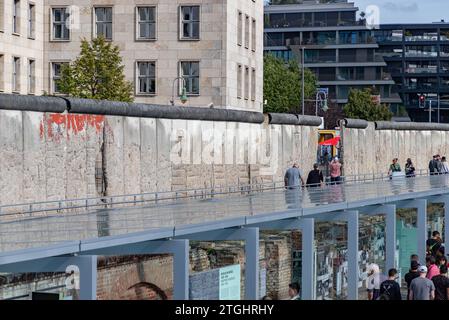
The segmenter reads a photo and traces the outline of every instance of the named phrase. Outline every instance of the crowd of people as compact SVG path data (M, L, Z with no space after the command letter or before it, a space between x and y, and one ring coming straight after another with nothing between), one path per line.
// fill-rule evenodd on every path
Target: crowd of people
M445 256L444 245L439 232L434 230L431 238L426 241L427 253L424 265L420 263L418 255L414 254L410 256L410 268L408 273L404 277L404 281L407 287L407 294L405 298L408 300L449 300L448 260ZM388 278L386 279L380 272L378 265L372 263L368 268L368 277L367 282L368 300L402 300L400 288L400 284L398 283L397 270L393 268L388 271Z
M319 168L319 164L315 163L312 170L308 174L306 181L305 182L299 167L298 163L295 162L292 167L287 169L284 177L285 187L289 189L294 189L298 188L302 186L312 187L319 187L324 185L325 181L323 173ZM341 177L341 169L342 165L339 160L338 157L334 157L329 165L330 180L330 184L340 184L342 180Z
M318 163L315 163L312 170L308 174L306 181L305 182L297 162L295 162L291 168L287 169L284 179L285 181L285 187L291 189L302 187L319 187L325 184L325 177ZM404 172L403 172L400 164L398 158L394 158L389 167L388 174L391 179L396 176L416 177L416 169L411 158L408 158L404 166ZM449 174L449 164L445 156L441 157L439 154L433 156L432 160L430 160L428 167L430 175L445 174ZM339 157L334 157L328 166L329 177L330 179L330 184L340 184L342 181L341 171L342 165L338 158Z

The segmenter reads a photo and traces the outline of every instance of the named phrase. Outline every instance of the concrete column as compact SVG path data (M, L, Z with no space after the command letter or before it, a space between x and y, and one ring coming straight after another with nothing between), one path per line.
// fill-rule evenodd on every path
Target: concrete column
M421 263L425 263L426 251L427 229L427 200L423 199L419 199L421 200L417 200L417 222L418 236L417 235L418 246L417 244L419 258Z
M245 268L245 300L259 300L259 228L247 228L246 229L245 254L246 263Z
M314 273L315 269L314 262L314 218L305 218L301 220L302 226L301 230L302 232L302 278L301 291L302 289L301 298L304 300L314 300L316 295L314 288L315 286L313 282L314 278Z
M392 205L388 206L385 218L386 222L386 272L392 268L397 268L397 262L395 258L396 254L396 206Z
M357 300L358 298L359 267L359 259L358 255L359 247L359 215L358 211L351 211L346 213L348 226L348 287L348 300Z
M84 256L79 258L80 262L78 265L80 272L80 300L96 300L97 294L97 258L96 254L91 256Z
M176 240L176 245L173 250L174 262L174 270L173 268L174 275L173 279L174 283L174 294L173 296L174 300L189 300L189 240Z

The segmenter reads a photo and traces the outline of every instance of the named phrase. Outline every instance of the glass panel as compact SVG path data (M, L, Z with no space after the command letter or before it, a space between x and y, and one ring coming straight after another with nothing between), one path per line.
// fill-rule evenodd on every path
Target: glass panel
M199 38L199 22L193 22L192 25L192 38L197 38L195 39Z
M193 76L199 76L199 63L195 62L194 62L192 63L191 64L191 69L190 69L192 77Z
M183 23L183 37L185 38L189 38L190 36L190 27L189 23Z
M139 8L139 17L140 21L145 21L149 19L149 15L148 8Z
M105 16L104 12L104 8L96 8L95 10L96 16L96 20L97 22L102 21L104 21Z
M57 22L62 21L62 19L61 10L59 9L54 9L54 21Z
M110 23L106 23L108 24L105 24L106 31L106 35L104 36L108 39L111 39L112 37L112 24Z
M152 23L148 25L149 32L148 34L149 38L154 39L156 36L156 25L153 23Z
M106 14L106 21L107 21L111 22L112 20L112 8L105 8Z
M181 66L182 70L182 75L184 76L188 76L189 74L190 64L187 62L182 62Z
M199 8L198 6L194 6L193 8L192 6L192 20L197 21L199 21Z
M182 7L183 19L184 21L192 19L191 18L190 11L190 7Z

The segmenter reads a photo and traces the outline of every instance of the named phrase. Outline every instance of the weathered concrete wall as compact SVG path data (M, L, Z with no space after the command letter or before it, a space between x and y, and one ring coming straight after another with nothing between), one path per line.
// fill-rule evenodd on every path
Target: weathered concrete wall
M0 205L38 201L138 193L196 188L276 181L282 180L284 171L295 161L299 161L302 171L307 172L316 159L317 131L315 127L291 125L276 125L210 121L132 118L113 116L41 113L37 112L0 110Z
M350 175L380 173L387 173L390 165L393 158L398 158L402 169L403 170L407 158L411 158L417 170L428 168L428 164L433 155L437 154L449 156L449 131L407 130L376 130L373 122L369 124L366 129L351 129L345 128L343 132L344 164L344 175Z

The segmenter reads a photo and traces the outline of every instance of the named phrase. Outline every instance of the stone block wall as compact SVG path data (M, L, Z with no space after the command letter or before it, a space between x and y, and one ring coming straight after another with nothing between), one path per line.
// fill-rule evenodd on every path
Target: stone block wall
M284 172L294 161L298 161L305 174L316 160L317 131L316 127L223 122L175 120L75 114L58 114L0 110L0 194L0 205L50 200L59 200L99 196L180 190L188 188L205 188L243 184L282 181Z
M424 169L428 169L428 164L433 155L437 154L449 156L449 131L409 130L375 130L374 123L370 123L366 129L353 129L345 128L343 133L344 163L344 175L353 175L379 173L387 173L393 158L398 158L402 169L403 170L407 158L411 158L417 170Z

